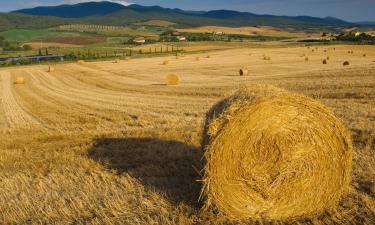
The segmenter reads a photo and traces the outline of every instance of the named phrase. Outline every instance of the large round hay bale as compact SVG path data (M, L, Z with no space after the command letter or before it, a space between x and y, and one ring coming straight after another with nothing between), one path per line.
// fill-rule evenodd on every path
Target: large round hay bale
M344 61L343 64L343 66L349 66L350 65L349 61Z
M48 71L49 73L50 71L50 73L55 71L55 68L53 66L49 66Z
M175 74L170 74L166 76L166 85L178 85L180 81L179 76Z
M169 60L164 60L166 61L163 61L162 65L168 65L169 64Z
M239 75L242 76L248 76L250 73L249 69L245 68L241 68L239 71Z
M85 61L83 60L78 60L77 63L81 65L85 64Z
M320 103L310 98L295 94L270 86L263 85L244 88L229 98L217 104L208 112L202 145L204 146L206 163L203 180L204 186L205 208L215 210L230 218L237 219L255 219L280 220L303 217L318 214L337 205L343 193L347 191L350 181L350 177L352 157L352 143L350 134L339 119L326 107Z
M14 80L14 84L25 84L25 78L23 77L16 77L15 82Z

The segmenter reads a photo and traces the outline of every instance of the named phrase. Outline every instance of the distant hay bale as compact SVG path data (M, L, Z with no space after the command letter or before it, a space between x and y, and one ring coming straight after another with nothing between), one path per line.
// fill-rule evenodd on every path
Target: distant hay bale
M126 57L125 58L126 62L127 61L131 60L131 58L132 57L128 56Z
M177 55L175 58L178 59L182 58L181 57Z
M330 60L330 56L326 56L328 57L325 59Z
M14 84L25 84L25 78L23 77L16 77L15 82L14 80Z
M200 57L196 57L195 59L196 61L200 61Z
M81 65L85 64L85 61L83 60L78 60L77 63Z
M180 81L180 79L178 75L174 74L170 74L166 76L166 85L178 85Z
M248 76L250 73L249 69L245 68L241 68L239 71L239 75L242 76Z
M53 66L49 66L48 71L49 73L50 71L50 73L55 71L55 68Z
M211 56L209 55L207 55L206 58L211 58Z
M322 63L325 64L327 64L327 60L325 59L323 59Z
M166 60L162 62L162 65L168 65L169 64L169 60Z
M207 114L204 136L202 142L205 152L205 159L206 163L203 180L204 185L203 190L205 201L205 209L217 211L232 219L262 219L277 220L303 217L318 214L337 205L342 195L347 192L351 177L352 149L352 143L350 134L339 119L328 108L317 101L305 96L290 93L281 89L266 85L257 85L243 88L230 97L213 106Z
M309 58L307 57L305 57L305 61L309 61Z
M368 55L364 54L363 53L363 57L366 57Z
M120 59L116 59L115 58L114 63L120 63L121 62Z
M350 65L349 61L344 61L343 64L343 66L349 66Z
M263 60L271 60L271 57L267 56L265 56L264 55Z

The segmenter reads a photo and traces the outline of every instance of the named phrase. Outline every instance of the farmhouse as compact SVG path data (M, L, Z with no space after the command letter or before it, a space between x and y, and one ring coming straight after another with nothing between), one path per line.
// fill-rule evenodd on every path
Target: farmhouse
M176 38L180 41L187 41L187 38L184 36L179 36Z
M175 30L172 34L172 36L180 36L180 32L176 31Z
M226 34L222 31L217 31L213 33L216 35L222 35Z
M134 39L133 38L133 42L139 44L144 44L146 41L144 37L138 37Z

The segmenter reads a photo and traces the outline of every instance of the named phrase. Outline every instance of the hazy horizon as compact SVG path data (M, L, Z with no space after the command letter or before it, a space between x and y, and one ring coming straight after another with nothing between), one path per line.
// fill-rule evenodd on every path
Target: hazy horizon
M330 16L352 22L375 21L375 14L372 12L375 7L375 1L369 0L359 0L354 2L349 0L291 0L235 0L230 2L222 0L207 0L203 2L195 0L185 1L159 0L152 1L146 0L106 0L109 1L119 3L126 5L131 4L138 4L147 6L154 5L158 5L163 7L178 8L185 10L213 10L224 9L248 12L259 14L281 15L288 16L304 16L325 17ZM34 0L30 1L20 0L14 0L1 3L0 12L7 12L20 9L42 6L52 6L64 4L73 4L83 2L90 2L90 0ZM101 0L93 0L97 1Z

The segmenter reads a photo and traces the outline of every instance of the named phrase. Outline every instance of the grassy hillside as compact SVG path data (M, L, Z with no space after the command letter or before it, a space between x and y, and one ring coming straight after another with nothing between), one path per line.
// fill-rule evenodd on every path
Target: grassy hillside
M78 23L82 23L81 21L72 19L66 19L54 17L39 16L35 16L23 14L13 13L0 13L0 31L3 31L13 29L39 29L52 27L61 25L65 24Z
M58 37L65 36L63 37L70 36L77 36L78 34L66 32L60 32L44 30L39 30L19 29L12 29L14 30L9 30L1 32L0 31L0 36L4 37L6 40L18 42L23 42L35 39L54 37Z

